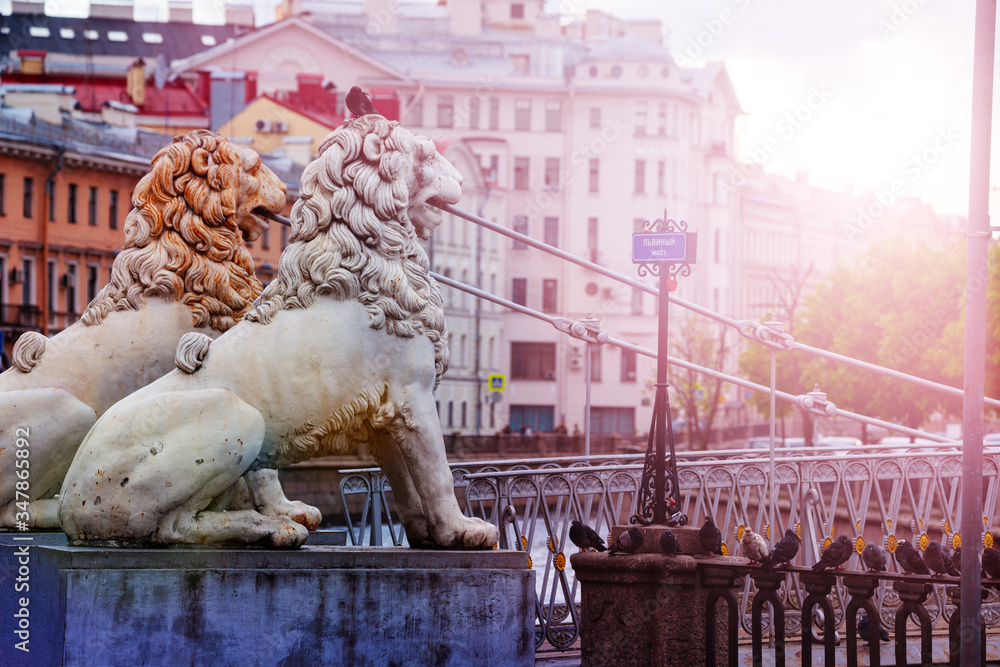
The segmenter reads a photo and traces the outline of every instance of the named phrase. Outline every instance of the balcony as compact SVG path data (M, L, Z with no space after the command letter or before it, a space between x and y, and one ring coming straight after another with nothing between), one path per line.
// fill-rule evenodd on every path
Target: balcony
M15 305L5 304L0 306L0 327L22 331L39 329L41 325L41 310L38 306L32 305Z

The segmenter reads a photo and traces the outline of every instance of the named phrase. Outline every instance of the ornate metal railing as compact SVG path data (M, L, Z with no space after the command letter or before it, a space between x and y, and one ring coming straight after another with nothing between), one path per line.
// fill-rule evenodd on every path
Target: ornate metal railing
M766 524L770 515L770 460L749 450L734 450L679 453L680 508L698 526L709 513L724 532L726 553L740 556L737 535L746 526L770 538L792 527L801 533L803 544L796 563L809 566L817 560L827 540L846 533L860 550L866 541L874 540L892 551L903 538L921 547L931 539L958 545L961 502L961 457L954 448L935 445L913 445L906 452L886 445L838 452L828 448L781 450L775 462L775 526ZM500 527L500 547L527 551L537 575L536 645L564 649L574 645L579 631L578 584L566 561L575 548L567 540L571 521L578 518L608 537L612 526L625 524L633 509L642 468L640 455L612 456L452 464L456 493L467 514L480 517ZM395 512L389 483L378 469L344 470L340 486L351 543L362 544L367 530L369 544L405 544L405 534ZM801 634L801 609L807 594L798 573L791 573L776 590L785 610L785 633ZM985 452L983 525L989 542L997 513L1000 449ZM891 585L879 584L872 597L882 626L891 632L902 601ZM947 602L943 584L937 584L923 605L931 624L950 619L955 607ZM830 591L836 629L844 629L849 593L840 579ZM750 577L738 597L741 628L748 635L752 632L750 604L757 590ZM982 607L988 627L1000 626L1000 598L992 587ZM862 569L857 556L845 567ZM889 572L897 572L894 559L890 559ZM763 631L771 631L766 616Z

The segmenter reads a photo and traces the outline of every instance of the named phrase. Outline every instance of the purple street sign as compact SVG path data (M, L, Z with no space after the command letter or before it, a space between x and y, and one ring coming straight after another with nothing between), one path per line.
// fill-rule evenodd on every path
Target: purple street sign
M673 233L643 233L633 234L632 255L632 263L640 263L664 261L675 262L683 262L687 257L687 234L682 232Z

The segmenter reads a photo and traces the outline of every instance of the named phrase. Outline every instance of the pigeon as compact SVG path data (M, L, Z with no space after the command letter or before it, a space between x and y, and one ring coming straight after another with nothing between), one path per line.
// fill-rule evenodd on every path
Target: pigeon
M362 91L360 87L354 85L348 93L345 99L346 106L356 118L368 114L377 114L376 110L367 94Z
M831 543L824 551L819 561L812 566L812 571L823 571L829 568L835 568L839 570L851 557L853 553L853 546L851 540L845 535L841 535L837 541Z
M569 536L574 545L585 551L591 549L601 552L607 551L604 541L597 532L589 526L584 524L577 520L573 520L569 532Z
M704 552L722 555L721 547L722 541L722 537L721 532L715 524L712 516L707 516L705 522L699 532L699 537L702 548Z
M679 553L680 549L680 545L678 539L670 529L666 529L660 536L659 541L659 547L663 554L672 555Z
M756 533L750 528L746 526L741 543L743 551L743 555L749 559L751 563L761 562L768 554L767 544L763 536Z
M993 579L1000 578L1000 551L990 547L985 547L982 553L982 567L984 574Z
M643 545L643 533L638 527L632 526L619 535L618 539L612 544L609 551L609 555L613 555L617 553L623 553L630 554L635 552Z
M961 576L961 560L962 556L961 551L961 545L951 552L951 566L955 573L953 576Z
M868 568L868 572L881 572L886 570L888 558L886 550L874 542L868 542L865 546L861 555L862 561Z
M926 565L934 572L935 576L948 574L947 569L944 562L942 546L938 541L931 540L924 551L923 558Z
M960 560L960 550L957 554L952 552L953 551L946 546L942 546L942 557L944 566L947 573L951 576L960 576L960 563L957 567L955 563L956 558Z
M870 641L869 632L869 619L867 613L862 612L862 615L857 624L857 633L862 640L866 642ZM883 629L879 623L879 637L882 642L889 642L890 639L888 634L884 628Z
M800 541L795 531L791 529L787 529L783 538L778 541L771 550L767 557L761 562L761 570L765 572L769 571L776 565L784 563L789 563L797 555L800 545Z
M897 563L905 573L926 575L931 573L929 569L915 548L906 541L900 541L894 553ZM1000 565L1000 559L997 564Z

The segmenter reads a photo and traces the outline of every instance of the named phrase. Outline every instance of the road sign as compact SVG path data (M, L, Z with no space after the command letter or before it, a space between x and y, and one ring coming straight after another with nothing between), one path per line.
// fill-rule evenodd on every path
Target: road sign
M632 259L633 263L660 262L679 262L694 263L694 234L682 232L670 232L668 233L641 233L633 234Z
M489 391L502 392L505 390L505 376L501 374L491 374L488 378L488 387Z

